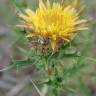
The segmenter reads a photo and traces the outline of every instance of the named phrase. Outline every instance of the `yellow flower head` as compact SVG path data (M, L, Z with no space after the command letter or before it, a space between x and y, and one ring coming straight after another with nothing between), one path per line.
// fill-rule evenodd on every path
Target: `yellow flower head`
M50 41L51 46L53 50L56 48L56 45L59 40L70 41L71 37L76 33L81 30L83 30L88 29L85 26L86 20L80 19L79 17L80 11L79 13L77 9L76 8L76 3L77 5L76 1L78 0L74 0L72 4L67 4L65 7L63 4L59 3L52 2L54 3L51 5L49 0L45 1L47 2L45 3L41 0L39 0L39 7L36 11L36 12L31 11L33 10L27 9L25 10L25 14L19 14L19 16L22 20L22 24L18 26L26 28L29 31L27 37L40 36L43 38L44 36L44 38L48 38Z

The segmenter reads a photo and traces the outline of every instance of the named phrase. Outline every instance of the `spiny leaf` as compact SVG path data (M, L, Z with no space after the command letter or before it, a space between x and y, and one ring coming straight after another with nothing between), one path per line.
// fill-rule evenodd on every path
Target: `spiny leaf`
M32 65L30 64L34 63L34 60L28 59L24 60L13 60L12 63L14 67L14 68L18 66L19 67L25 66L28 65Z
M81 77L80 76L77 80L78 84L77 86L79 87L80 91L82 94L82 96L91 96L90 92L88 88L88 86L86 86L86 85Z

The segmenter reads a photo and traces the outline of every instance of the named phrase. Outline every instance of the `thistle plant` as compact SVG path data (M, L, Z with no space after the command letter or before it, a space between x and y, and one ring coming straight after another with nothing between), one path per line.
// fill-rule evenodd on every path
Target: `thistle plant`
M38 89L38 88L35 83L31 80L33 84L40 96L58 96L61 91L66 92L64 93L68 92L68 96L74 96L81 91L80 95L81 94L80 96L90 96L90 90L89 92L87 85L82 81L85 80L85 67L88 67L92 62L96 62L95 58L87 57L85 55L86 51L84 50L87 48L91 47L87 43L85 48L83 44L79 45L78 39L80 39L80 34L84 33L84 32L88 31L88 27L86 23L89 21L85 19L87 18L82 18L82 11L84 11L84 6L77 0L62 0L58 2L53 1L51 4L51 0L47 0L43 1L44 0L39 0L39 4L38 8L34 11L29 8L23 10L18 13L18 17L20 22L16 25L20 30L23 29L25 33L23 34L24 38L26 38L28 47L26 49L22 48L19 49L25 54L26 58L25 60L13 60L14 64L11 66L18 66L18 68L23 66L34 65L35 65L36 70L37 68L41 74L40 81L39 79L40 84L44 85L44 88L47 88L46 94ZM77 46L80 45L83 49L79 49L81 48ZM70 95L73 93L75 95Z

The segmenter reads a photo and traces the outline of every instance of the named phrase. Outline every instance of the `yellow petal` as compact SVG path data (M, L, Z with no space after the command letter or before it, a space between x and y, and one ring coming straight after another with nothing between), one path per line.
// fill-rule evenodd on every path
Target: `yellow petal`
M52 49L55 50L57 41L55 40L51 40L51 43L50 41Z
M84 11L85 7L85 5L82 5L78 13L80 14Z
M76 29L79 31L84 30L88 30L88 27L84 27L84 28L81 27Z
M74 0L72 6L73 4L73 6L75 9L78 5L78 0Z
M49 0L47 0L46 4L47 6L47 8L51 8L51 5Z
M68 1L66 0L62 0L61 3L63 7L66 7L68 5Z
M70 40L68 38L67 40L68 36L67 38L63 38L64 41L70 42Z
M19 14L18 16L22 19L26 21L30 21L29 20L28 16L27 16L23 14Z
M74 23L74 25L83 24L88 22L88 20L82 20L84 19L80 20Z
M35 36L35 34L31 34L33 33L29 34L26 36L27 38Z
M78 3L78 0L74 0L72 6L77 9L79 9L78 12L78 14L81 14L85 8L85 5L84 5L80 3Z
M39 7L41 10L45 10L46 8L46 7L43 1L41 0L39 0Z
M25 12L29 17L34 16L35 13L30 9L26 9Z
M25 27L25 25L16 25L16 27Z

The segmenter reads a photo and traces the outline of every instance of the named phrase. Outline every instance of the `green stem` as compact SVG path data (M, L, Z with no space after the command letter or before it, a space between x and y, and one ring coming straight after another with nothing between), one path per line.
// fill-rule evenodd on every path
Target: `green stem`
M55 88L53 89L54 95L54 96L58 96L58 92L57 88Z

